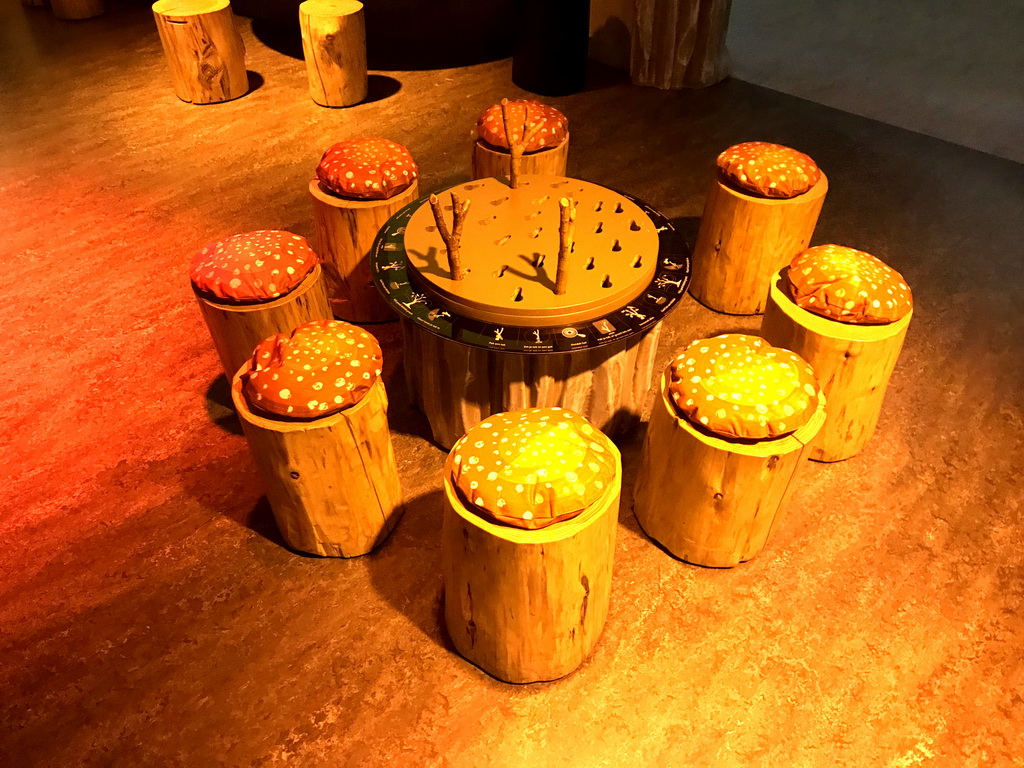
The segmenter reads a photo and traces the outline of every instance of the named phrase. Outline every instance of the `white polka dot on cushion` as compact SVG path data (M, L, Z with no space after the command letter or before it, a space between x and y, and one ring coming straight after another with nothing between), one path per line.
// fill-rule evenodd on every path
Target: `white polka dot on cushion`
M288 293L301 283L318 262L317 256L303 237L288 232L275 230L260 230L236 235L208 245L193 257L190 269L191 284L199 293L213 299L237 303L252 303L272 300Z

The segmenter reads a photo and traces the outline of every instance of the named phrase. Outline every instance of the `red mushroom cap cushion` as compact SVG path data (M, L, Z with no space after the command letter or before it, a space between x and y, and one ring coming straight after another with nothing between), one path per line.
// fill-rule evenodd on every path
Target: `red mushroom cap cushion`
M192 284L199 293L230 302L251 303L272 300L288 293L300 284L318 262L317 256L303 237L288 232L275 230L262 230L232 236L219 242L209 244L193 257L189 274Z
M385 139L365 137L340 142L333 145L324 153L316 172L321 183L328 191L341 196L362 199L385 199L393 197L410 187L417 178L418 168L410 152L403 146Z
M382 353L376 338L358 327L342 321L316 320L297 326L290 335L277 334L264 340L256 347L243 380L243 393L252 408L276 415L298 418L315 418L338 412L359 402L377 380L381 373Z
M522 138L524 117L527 121L526 132L529 140L523 152L534 152L559 145L567 136L568 121L565 115L556 109L533 100L510 100L508 104L509 121L514 141ZM509 149L509 143L505 132L500 103L490 107L482 113L477 122L478 136L489 144L500 148Z
M797 255L789 267L788 278L790 294L796 304L809 311L838 321L855 324L884 324L898 321L912 310L912 294L901 274L870 254L852 248L831 244L811 247Z
M575 517L601 498L611 484L618 482L615 450L608 438L579 414L559 408L538 408L493 415L472 429L457 442L450 453L448 466L453 484L471 509L500 523L526 529L537 529Z
M820 397L820 389L809 364L794 352L772 346L759 337L736 334L727 334L693 342L676 357L670 367L669 394L678 412L688 420L718 435L730 438L755 439L774 438L791 432L806 424L817 410Z
M771 198L791 198L807 192L818 182L821 176L820 169L808 155L782 145L764 142L746 142L729 147L717 157L717 164L722 173L731 184L753 195Z

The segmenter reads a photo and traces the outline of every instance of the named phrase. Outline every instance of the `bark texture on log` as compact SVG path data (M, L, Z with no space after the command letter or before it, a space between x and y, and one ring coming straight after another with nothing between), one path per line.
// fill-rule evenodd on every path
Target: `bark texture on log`
M726 37L732 0L635 0L636 21L633 27L630 70L634 84L666 89L703 88L719 82L728 76L730 70L726 47Z
M299 5L300 24L310 95L317 104L329 107L344 107L359 103L367 97L368 85L365 22L362 3L352 0L307 0Z
M569 135L561 143L548 149L523 155L520 162L520 174L525 175L566 176ZM511 154L507 151L501 151L493 148L481 139L476 139L473 144L472 159L472 179L494 177L500 179L509 179L511 171Z

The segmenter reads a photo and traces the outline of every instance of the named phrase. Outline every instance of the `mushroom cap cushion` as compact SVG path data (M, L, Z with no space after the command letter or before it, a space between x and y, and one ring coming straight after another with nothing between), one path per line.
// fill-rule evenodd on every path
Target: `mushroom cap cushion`
M299 325L289 334L276 334L262 341L256 348L243 378L243 394L251 408L274 415L296 418L316 418L338 412L359 402L378 379L381 373L382 355L379 344L373 336L356 326L338 320L316 320Z
M792 432L806 424L817 410L822 395L813 371L805 360L791 351L771 346L763 339L751 335L725 334L712 338L695 341L683 350L670 365L669 396L682 417L722 437L758 440L777 437Z
M821 172L817 165L808 155L782 145L764 142L745 142L726 149L717 158L717 165L724 177L735 187L755 196L771 198L792 198L807 192L821 179Z
M551 148L560 144L567 137L568 121L565 115L557 109L533 100L510 100L508 104L509 121L514 140L520 140L522 136L524 118L527 122L526 131L529 140L523 152L533 152ZM509 143L505 132L500 103L490 107L482 113L477 122L477 131L479 138L496 148L509 149Z
M813 313L842 322L854 324L885 324L898 321L912 310L912 294L901 274L870 254L848 247L832 244L811 247L797 255L790 265L787 275L788 286L791 297L797 305Z
M207 245L193 257L190 269L190 279L197 292L214 299L235 303L255 303L273 300L288 293L300 284L318 262L317 256L303 237L288 232L275 230L260 230L232 236L224 240Z
M470 509L499 523L525 529L536 529L576 517L601 498L611 484L618 483L616 453L611 441L583 417L571 411L550 407L495 414L467 432L454 446L449 456L447 468L453 484Z
M316 170L318 179L327 191L340 196L359 199L388 199L407 189L415 182L418 172L417 166L411 154L404 146L382 138L363 137L336 143L325 152Z

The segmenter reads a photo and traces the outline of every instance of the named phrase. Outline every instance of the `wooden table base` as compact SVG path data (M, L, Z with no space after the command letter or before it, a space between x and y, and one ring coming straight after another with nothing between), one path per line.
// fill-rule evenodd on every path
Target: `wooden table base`
M428 417L435 442L449 450L459 437L493 413L535 407L557 406L576 411L612 438L638 424L652 380L660 323L644 334L607 346L556 354L517 354L471 347L441 338L403 319L404 363L411 398Z

